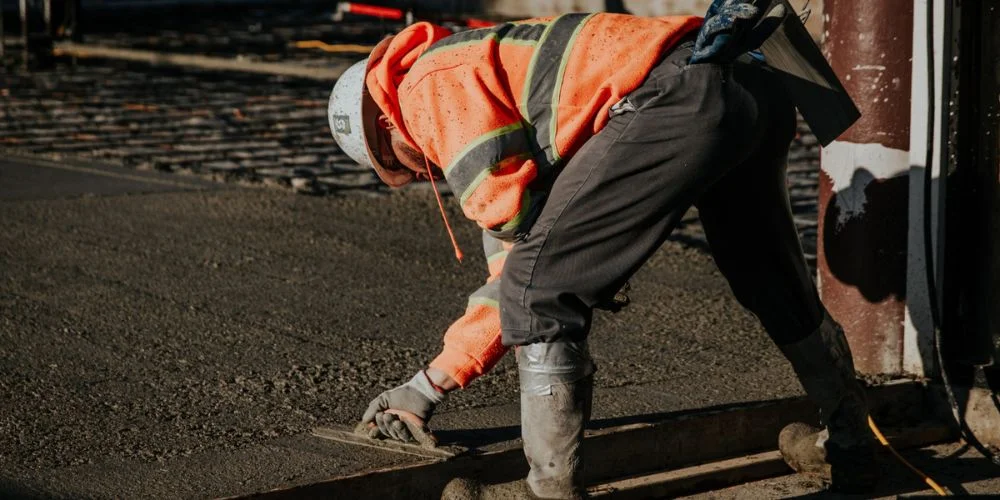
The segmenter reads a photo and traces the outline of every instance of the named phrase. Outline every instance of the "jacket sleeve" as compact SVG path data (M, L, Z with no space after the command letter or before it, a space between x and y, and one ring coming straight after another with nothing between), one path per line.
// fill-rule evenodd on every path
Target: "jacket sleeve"
M412 77L400 90L402 117L416 148L443 170L450 187L460 202L464 214L484 229L484 248L489 264L489 277L486 284L470 295L464 315L451 325L445 334L443 351L430 365L446 373L463 387L492 368L508 350L502 345L499 303L500 276L510 243L533 205L528 187L538 176L528 129L508 92L495 86L500 84L488 65L475 63L481 59L471 58L474 62L454 65L438 64L431 60L424 70L419 62L414 67Z
M450 326L445 335L443 351L429 365L446 373L464 388L474 379L487 372L501 359L508 349L502 345L498 296L501 272L511 244L498 240L485 231L483 237L483 245L489 268L489 275L486 284L473 293L469 298L465 314Z
M418 149L431 161L440 166L465 215L494 236L504 240L512 240L520 226L529 221L541 200L529 188L539 175L531 127L526 124L507 90L497 87L501 85L489 65L469 63L437 69L418 75L400 91L404 124Z

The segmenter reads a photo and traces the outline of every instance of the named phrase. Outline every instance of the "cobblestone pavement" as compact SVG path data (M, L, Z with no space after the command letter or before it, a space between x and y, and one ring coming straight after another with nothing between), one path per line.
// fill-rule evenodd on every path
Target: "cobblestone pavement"
M72 156L97 159L132 168L190 172L230 180L292 186L301 192L318 193L346 189L378 189L374 177L341 153L329 135L325 115L328 88L314 83L203 72L108 65L58 69L47 73L0 75L0 143L6 151L45 155L49 157Z
M29 73L9 71L0 75L0 151L58 157L90 158L130 168L187 172L229 182L286 187L307 194L386 192L375 177L344 156L330 137L324 111L331 84L276 77L89 61L74 67L65 62L52 71ZM371 43L397 25L375 21L327 22L329 12L290 12L251 11L229 19L196 18L179 29L165 22L158 28L154 21L129 30L90 34L87 42L118 46L313 64L339 62L363 57L294 48L294 40L316 39L329 43ZM808 258L815 263L816 214L819 145L802 123L790 153L789 178L793 208ZM694 213L684 221L672 238L701 247L707 246Z

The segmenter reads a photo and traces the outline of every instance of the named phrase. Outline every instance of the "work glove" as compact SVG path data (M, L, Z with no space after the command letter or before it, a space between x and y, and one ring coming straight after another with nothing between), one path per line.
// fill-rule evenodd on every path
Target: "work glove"
M405 442L415 441L425 445L433 445L434 438L426 424L431 417L436 407L445 400L447 394L436 389L424 371L420 371L410 381L395 388L384 392L371 401L362 418L361 425L368 432L368 436L373 439L390 438Z
M704 23L698 34L689 63L728 63L745 53L756 50L779 27L788 11L783 4L777 1L766 13L751 0L714 0L706 14Z

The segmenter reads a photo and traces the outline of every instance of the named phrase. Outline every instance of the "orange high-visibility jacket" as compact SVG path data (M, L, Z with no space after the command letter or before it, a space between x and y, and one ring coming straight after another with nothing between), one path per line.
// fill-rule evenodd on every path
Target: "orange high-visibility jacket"
M464 386L496 364L507 350L501 343L497 295L504 258L516 236L530 228L557 173L566 160L609 121L609 108L639 86L667 50L685 35L701 27L701 17L644 18L625 15L601 13L595 14L569 14L553 18L525 20L456 34L427 23L416 23L395 36L382 59L370 70L366 82L373 99L412 146L441 168L465 215L484 228L484 248L489 264L488 283L471 295L465 314L447 330L442 353L431 364Z

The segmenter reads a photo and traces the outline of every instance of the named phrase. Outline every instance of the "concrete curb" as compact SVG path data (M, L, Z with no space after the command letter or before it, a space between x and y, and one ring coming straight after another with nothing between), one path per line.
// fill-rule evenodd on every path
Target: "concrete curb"
M653 473L663 475L628 485L632 490L653 487L679 491L710 483L712 487L779 474L788 470L765 451L774 449L780 429L792 421L815 422L815 409L809 401L800 397L702 410L638 417L633 422L611 421L593 423L597 428L588 431L584 445L588 484L595 484ZM528 472L519 441L512 441L478 454L474 447L470 453L450 460L428 460L407 466L375 471L251 495L242 498L282 499L287 498L437 498L447 482L456 477L472 477L487 483L510 481L524 476ZM890 383L869 389L873 415L886 427L919 419L927 399L925 386L915 382L904 381ZM949 439L952 431L936 425L906 438L911 445L922 445ZM687 473L662 471L733 458L737 462L710 465ZM619 483L618 490L627 489Z
M193 175L173 175L155 171L146 171L127 168L97 161L78 158L61 158L57 159L40 155L30 155L10 153L6 153L4 159L8 162L36 167L70 171L83 174L121 179L144 183L175 187L180 189L201 191L231 189L236 186L231 186Z
M718 489L734 485L792 473L778 451L768 451L684 468L622 479L590 487L591 498L605 498L619 500L629 499L674 497L686 494ZM953 430L943 425L933 425L888 433L887 437L897 451L950 441L954 436Z
M1000 447L1000 399L994 401L994 394L988 389L973 387L963 387L957 386L952 388L964 420L971 432L985 445L996 447ZM951 405L944 386L940 384L934 384L929 387L929 395L939 419L952 420Z
M167 66L190 67L220 71L232 71L300 78L328 82L334 82L352 63L338 63L325 67L313 67L300 64L256 61L198 55L182 54L158 51L120 48L69 42L56 43L53 53L57 56L68 56L80 58L94 58L120 60L150 64L156 66Z

